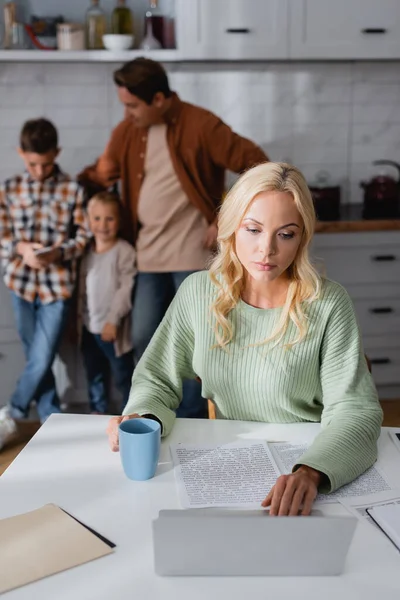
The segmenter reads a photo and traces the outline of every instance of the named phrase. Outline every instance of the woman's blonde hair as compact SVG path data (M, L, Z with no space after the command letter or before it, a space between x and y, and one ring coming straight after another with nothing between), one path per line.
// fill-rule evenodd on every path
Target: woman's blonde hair
M315 213L311 195L303 175L297 168L289 164L268 162L259 165L249 170L240 177L228 193L220 210L218 222L218 252L210 267L210 276L217 289L216 298L211 307L211 312L214 318L217 345L224 348L233 340L234 333L229 314L241 298L245 283L244 269L236 254L235 247L235 235L245 215L256 196L262 192L271 191L285 192L291 194L303 221L304 227L300 244L294 261L289 268L289 276L290 282L286 299L279 319L271 335L260 343L265 344L272 341L277 346L283 339L291 321L297 329L296 337L284 346L290 347L304 339L307 331L307 319L302 303L315 301L319 296L321 288L321 278L309 260L308 249L315 229Z

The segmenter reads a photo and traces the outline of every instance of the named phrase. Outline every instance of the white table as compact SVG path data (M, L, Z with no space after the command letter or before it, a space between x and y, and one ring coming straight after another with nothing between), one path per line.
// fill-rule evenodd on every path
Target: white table
M162 578L155 575L153 568L151 522L162 508L179 508L168 444L177 442L208 443L226 442L241 439L265 439L269 441L311 441L319 430L319 425L311 424L280 425L232 421L178 420L170 437L163 441L159 467L155 478L146 482L132 482L123 475L119 455L109 452L105 431L108 418L99 416L53 415L46 423L0 479L0 518L35 509L47 503L56 503L118 545L114 554L10 592L1 597L8 600L72 600L144 600L232 600L278 598L282 600L306 599L343 600L400 600L400 555L386 538L367 523L359 523L348 557L345 574L338 577L314 578L246 577L230 578ZM379 463L389 476L400 483L400 454L389 437L387 429L383 429L379 444ZM342 514L346 512L340 505L323 505L322 511L327 514ZM265 561L273 550L265 541Z

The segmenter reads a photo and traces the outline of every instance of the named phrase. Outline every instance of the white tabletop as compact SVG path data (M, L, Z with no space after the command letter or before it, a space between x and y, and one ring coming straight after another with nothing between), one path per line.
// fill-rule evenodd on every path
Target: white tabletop
M173 432L162 444L160 463L155 478L145 482L134 482L127 479L122 471L119 455L109 451L105 434L107 416L53 415L45 424L0 479L0 518L35 509L47 503L56 503L118 545L114 554L7 593L2 598L13 600L69 600L73 598L80 600L160 600L232 600L278 598L282 600L296 599L353 600L400 599L400 555L385 536L366 523L359 523L348 557L345 573L338 577L312 578L285 578L277 577L163 578L155 575L153 565L151 523L160 509L179 508L177 493L168 444L178 442L217 443L246 439L264 439L270 441L311 441L319 430L319 425L311 424L280 425L232 421L177 420ZM388 435L388 429L383 429L379 444L379 464L391 479L400 483L400 455ZM338 504L322 506L324 514L342 514L346 511ZM266 539L265 560L273 549Z

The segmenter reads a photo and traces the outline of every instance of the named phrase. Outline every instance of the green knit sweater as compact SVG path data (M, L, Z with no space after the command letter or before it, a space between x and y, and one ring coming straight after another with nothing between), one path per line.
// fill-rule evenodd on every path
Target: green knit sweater
M230 315L235 337L226 351L216 346L209 307L217 291L206 271L190 276L184 281L134 373L130 398L123 414L153 414L163 423L163 436L171 431L175 417L174 411L179 405L182 395L182 379L200 377L202 384L202 396L214 400L218 418L275 423L322 422L322 429L309 449L298 463L315 468L326 475L330 483L323 491L332 491L353 480L373 464L377 456L377 439L379 435L382 415L375 388L364 357L360 335L351 300L342 286L324 279L321 297L305 308L308 319L308 331L306 339L290 348L254 345L268 337L282 308L268 309L254 308L240 301ZM290 341L297 332L291 323L284 339Z

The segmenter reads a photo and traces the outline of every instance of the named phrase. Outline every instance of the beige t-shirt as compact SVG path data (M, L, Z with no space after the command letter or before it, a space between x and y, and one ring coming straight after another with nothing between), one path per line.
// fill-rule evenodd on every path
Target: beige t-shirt
M204 269L211 253L203 246L208 224L204 216L189 200L183 191L172 164L167 143L167 125L161 124L153 126L149 129L145 162L145 176L140 192L138 207L138 218L141 225L136 245L138 270L144 272L168 272Z

